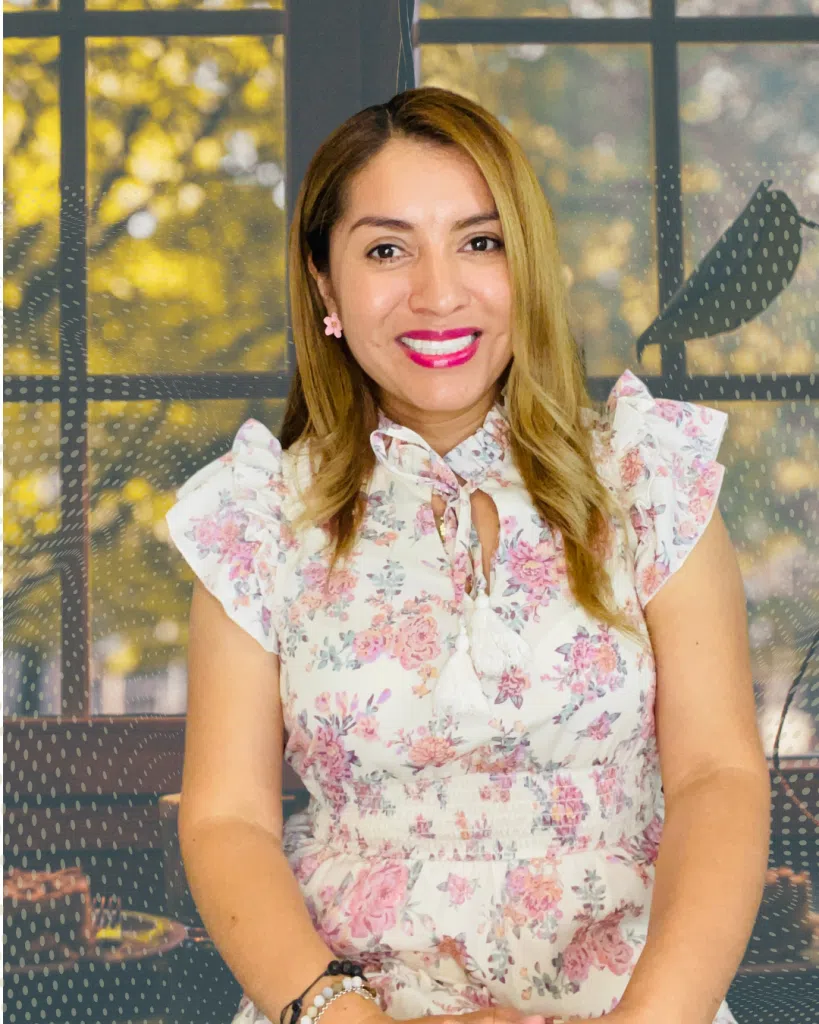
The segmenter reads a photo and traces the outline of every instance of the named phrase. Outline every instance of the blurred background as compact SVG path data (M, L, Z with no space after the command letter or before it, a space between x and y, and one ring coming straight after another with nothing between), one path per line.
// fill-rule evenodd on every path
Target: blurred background
M593 396L601 401L626 367L644 379L655 396L701 402L730 414L719 460L727 469L719 503L739 556L745 584L759 721L774 779L771 866L786 869L771 896L771 912L799 930L808 911L819 909L819 670L809 644L819 625L819 232L805 228L802 258L788 287L764 313L731 334L649 345L639 360L634 344L767 177L789 195L804 218L819 221L819 4L813 0L118 0L4 0L4 788L6 869L53 870L80 865L94 893L116 896L127 910L183 922L194 930L171 948L72 966L72 972L6 966L8 1020L231 1021L238 996L234 981L202 934L178 861L173 825L184 743L187 623L193 575L170 543L164 519L177 487L205 462L226 451L239 425L252 415L277 432L294 360L286 289L285 240L302 173L321 140L351 113L414 85L438 85L465 94L493 111L524 145L557 216L575 333ZM728 997L738 1021L819 1022L819 953L811 960L809 928L799 941L754 946ZM290 772L283 796L290 811L300 806L304 791Z

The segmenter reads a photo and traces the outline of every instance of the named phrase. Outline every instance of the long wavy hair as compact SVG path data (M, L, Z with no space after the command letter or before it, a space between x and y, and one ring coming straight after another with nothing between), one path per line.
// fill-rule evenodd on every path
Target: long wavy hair
M608 516L622 516L624 511L598 477L592 456L590 429L583 421L582 409L598 407L586 390L584 369L569 325L555 221L552 209L521 146L490 112L467 98L438 87L420 87L401 92L386 103L368 107L351 116L328 137L313 156L300 187L288 240L288 276L297 364L287 397L280 437L283 449L307 441L312 471L303 511L294 525L318 524L327 531L332 547L330 573L351 554L366 509L365 491L376 462L368 436L377 427L378 389L351 354L345 340L324 333L324 302L308 267L308 255L320 273L329 273L329 245L332 228L345 213L351 179L394 137L459 148L473 158L493 195L501 222L512 292L512 357L497 384L505 386L512 455L539 515L562 535L569 584L576 601L592 616L644 643L646 637L614 602L610 578L603 565L610 541Z

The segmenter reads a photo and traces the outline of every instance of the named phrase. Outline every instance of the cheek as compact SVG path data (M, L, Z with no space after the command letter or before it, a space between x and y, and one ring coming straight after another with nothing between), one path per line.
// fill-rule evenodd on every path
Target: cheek
M511 308L511 286L506 268L488 268L473 283L472 292L479 305L490 315L501 320L508 318Z
M348 281L342 297L343 308L347 310L345 321L349 324L350 330L362 339L377 338L383 333L385 323L400 304L405 294L403 287L394 279L388 280L386 276L379 280L374 280L370 275L362 274Z

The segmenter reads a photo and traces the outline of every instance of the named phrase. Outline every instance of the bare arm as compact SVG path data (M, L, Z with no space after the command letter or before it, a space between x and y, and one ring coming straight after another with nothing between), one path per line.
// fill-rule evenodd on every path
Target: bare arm
M196 581L191 608L188 653L188 698L182 792L179 816L180 849L192 895L208 931L225 962L254 1003L276 1024L283 1007L308 986L336 955L315 930L299 886L282 849L282 780L283 728L277 655L267 652L227 616L218 600ZM368 1017L392 1020L374 1004L352 994L335 1000L322 1016L322 1024L359 1024ZM305 1010L314 995L330 982L325 978L312 987L305 999Z

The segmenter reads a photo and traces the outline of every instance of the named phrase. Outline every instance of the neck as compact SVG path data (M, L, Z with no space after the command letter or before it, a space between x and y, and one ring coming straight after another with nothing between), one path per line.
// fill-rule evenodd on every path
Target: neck
M493 389L478 402L466 409L442 412L423 410L382 395L380 406L389 418L419 434L434 451L443 456L473 434L482 426L487 414L499 397Z

